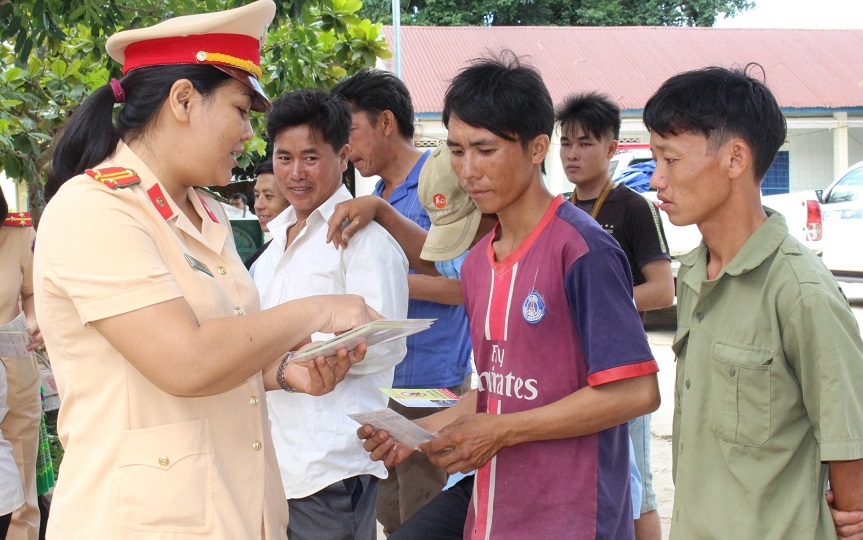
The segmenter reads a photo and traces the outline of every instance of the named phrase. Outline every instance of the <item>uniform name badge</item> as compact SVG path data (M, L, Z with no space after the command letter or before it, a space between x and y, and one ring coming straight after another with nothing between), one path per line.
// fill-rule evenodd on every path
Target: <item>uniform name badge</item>
M205 264L199 261L193 257L185 253L184 256L191 266L196 269L204 273L209 275L210 277L214 277L214 275L208 268Z
M532 324L536 324L544 318L546 311L546 307L543 298L539 292L533 289L526 297L522 307L522 313L525 321Z

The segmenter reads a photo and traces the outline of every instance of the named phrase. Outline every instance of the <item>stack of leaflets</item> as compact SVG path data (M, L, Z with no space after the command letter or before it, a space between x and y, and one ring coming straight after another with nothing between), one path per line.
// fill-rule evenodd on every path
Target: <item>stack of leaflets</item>
M405 337L419 332L428 329L436 319L382 319L360 326L319 344L293 353L288 360L289 362L306 361L313 359L319 356L334 356L339 349L352 350L364 341L369 347Z

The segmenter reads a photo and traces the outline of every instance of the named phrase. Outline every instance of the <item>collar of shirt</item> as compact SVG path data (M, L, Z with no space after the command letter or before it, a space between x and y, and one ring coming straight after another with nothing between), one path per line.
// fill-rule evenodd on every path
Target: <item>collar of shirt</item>
M105 166L113 166L126 168L131 170L140 177L143 196L147 198L145 205L155 212L159 213L166 212L162 215L167 224L173 222L173 226L187 235L203 243L215 251L220 252L227 238L228 230L227 226L213 221L204 205L198 192L192 187L187 188L187 195L195 210L202 219L202 230L198 230L174 202L155 174L135 152L128 146L120 140L112 157L105 162ZM168 209L167 211L156 207L157 204Z
M322 221L328 221L333 214L335 205L340 202L351 199L350 193L344 185L340 185L338 189L323 203L310 214L306 221L306 229L310 228ZM268 228L272 236L272 241L279 246L283 253L286 248L286 239L287 229L297 223L297 217L296 212L293 206L290 206L277 216L268 224Z
M389 203L394 204L408 195L409 191L418 187L419 174L426 160L431 155L431 149L422 154L410 172L404 182L395 187L387 200ZM373 194L381 197L385 187L383 179L379 179L374 188Z
M720 279L723 275L738 276L746 273L758 267L777 250L788 235L788 229L784 216L768 208L764 208L768 218L747 240L737 254L714 281ZM708 249L703 240L698 248L677 258L681 264L694 270L687 273L683 282L697 290L697 284L703 282L706 271Z

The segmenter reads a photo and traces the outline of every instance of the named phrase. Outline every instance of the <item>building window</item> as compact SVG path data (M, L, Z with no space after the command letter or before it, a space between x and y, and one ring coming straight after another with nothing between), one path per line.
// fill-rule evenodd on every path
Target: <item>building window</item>
M762 195L768 195L789 193L790 187L789 160L789 151L779 151L774 162L766 174L762 183L761 188Z

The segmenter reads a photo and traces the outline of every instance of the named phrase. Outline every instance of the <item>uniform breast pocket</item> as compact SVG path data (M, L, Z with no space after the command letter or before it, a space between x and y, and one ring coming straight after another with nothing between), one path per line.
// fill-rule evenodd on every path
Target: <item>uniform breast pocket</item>
M119 523L123 526L142 531L186 533L204 532L212 526L214 466L207 419L200 419L181 423L127 431L123 435L120 450L119 466L115 488L115 513Z
M711 357L711 383L713 428L718 437L730 443L757 447L765 443L770 436L771 422L771 405L772 379L771 375L774 352L771 348L764 348L734 343L718 342L713 345Z
M336 292L333 279L325 276L315 275L299 275L293 274L288 276L284 281L280 301L283 302L294 299L317 295L333 294Z

